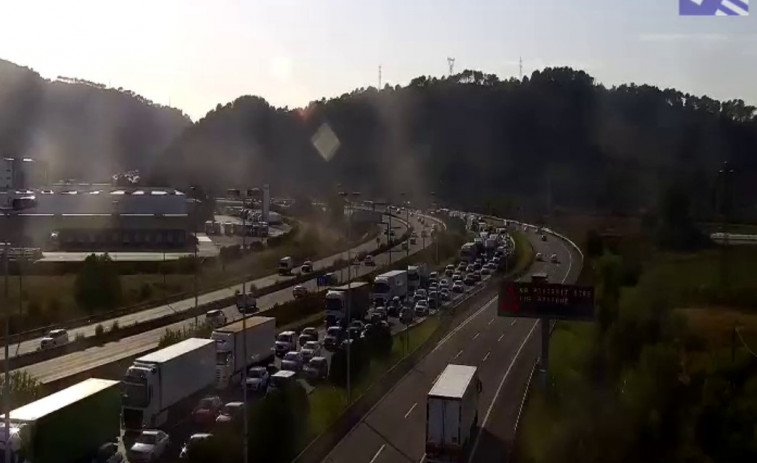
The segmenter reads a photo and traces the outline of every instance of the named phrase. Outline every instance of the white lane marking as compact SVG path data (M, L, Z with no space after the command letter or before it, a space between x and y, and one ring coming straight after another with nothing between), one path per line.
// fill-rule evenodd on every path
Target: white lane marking
M491 352L489 352L491 351L487 352L482 361L483 362L485 362L489 357Z
M510 325L510 326L514 326L516 324L517 320L513 320Z
M504 336L504 332L498 339L497 342L500 342Z
M488 323L487 326L490 326L492 324L496 317L492 318Z
M426 456L425 453L419 461L419 463L424 463L424 462L426 458Z
M385 444L382 444L381 446L370 461L370 463L374 463L377 459L381 453L384 449L385 448Z
M480 333L481 332L477 332L473 338L473 340L477 339L479 337Z
M431 353L435 352L446 342L461 329L465 327L469 323L482 313L491 305L495 303L498 297L497 295L483 305L480 309L470 316L463 322L441 340L437 345L432 351Z
M406 419L418 404L417 402L415 403L414 403L406 413L404 416L405 418Z
M531 329L520 345L506 371L500 382L492 400L487 410L487 412L481 424L481 429L484 429L503 386L509 375L522 350L530 338L538 323L538 320L533 322ZM477 433L468 461L470 463L475 455L480 439L480 435L483 433Z
M460 350L456 355L454 358L457 359L463 352L463 350Z

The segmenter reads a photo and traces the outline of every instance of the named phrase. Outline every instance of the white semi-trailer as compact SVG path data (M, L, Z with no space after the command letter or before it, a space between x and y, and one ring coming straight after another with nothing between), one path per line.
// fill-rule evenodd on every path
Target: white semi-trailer
M211 337L216 343L216 353L215 384L217 389L225 389L232 385L240 384L244 369L251 366L266 363L274 357L273 350L275 339L275 318L271 317L253 316L244 320L240 320L216 329L212 332Z
M124 429L129 432L139 431L145 427L153 428L162 426L169 422L178 422L188 416L198 399L208 391L213 389L215 383L216 343L213 339L191 338L136 359L127 370L123 378L122 416Z
M10 453L10 463L32 463L88 461L95 456L98 449L103 443L116 442L120 434L120 400L121 392L118 381L91 378L25 405L10 412L10 430L7 442L3 415L0 419L0 461L4 461L5 453Z
M408 283L407 270L394 270L382 274L375 277L371 294L371 299L376 306L384 306L395 297L399 297L401 299L405 299L408 293Z
M426 461L430 463L455 462L467 461L465 454L468 449L470 438L478 423L478 405L480 393L482 389L480 380L477 373L477 368L473 366L449 364L435 382L428 394L426 415L427 419L426 430Z

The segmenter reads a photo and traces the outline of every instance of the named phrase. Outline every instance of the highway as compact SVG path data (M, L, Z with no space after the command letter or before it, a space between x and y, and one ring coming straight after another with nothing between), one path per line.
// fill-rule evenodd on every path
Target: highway
M193 296L173 303L159 306L99 322L68 330L71 341L79 334L86 336L94 335L97 325L101 325L108 330L116 320L121 328L136 323L143 322L175 313L189 310L195 307L195 300ZM200 305L224 298L232 297L237 289L241 291L242 285L240 284L218 290L198 295L198 301ZM17 355L35 351L40 345L41 337L20 342L11 346L12 355ZM295 278L273 274L245 283L248 289L251 282L256 288L261 289L282 280ZM316 271L331 266L337 258L347 259L347 251L312 262ZM267 307L266 303L272 304L288 300L281 298L282 292L278 292L259 298L263 305ZM352 248L351 253L372 251L377 247L375 239ZM405 224L394 218L392 224L398 238L405 230ZM306 282L307 287L315 288L315 280ZM411 221L417 228L421 226L417 220ZM0 359L4 358L4 353L0 352ZM383 220L388 221L387 215Z
M174 330L192 326L194 322L193 317L183 321L136 335L111 343L58 357L19 369L27 372L44 384L52 382L99 366L126 358L156 347L162 334L169 328ZM258 298L258 306L261 310L255 314L263 314L276 303L282 303L292 299L292 288L290 287ZM377 267L369 267L364 265L352 266L351 277L355 278L373 271L389 262L389 251L374 257ZM199 296L199 303L233 295L235 287ZM165 314L172 310L179 310L175 304L146 311L154 317ZM229 306L223 309L229 322L241 318L236 306ZM121 325L145 320L147 315L142 313L122 317ZM405 257L406 251L398 245L392 251L392 262ZM254 281L258 288L275 282L278 276L271 276ZM410 255L422 249L423 240L419 238L415 245L410 245ZM331 263L336 256L313 263L319 269ZM424 229L416 217L410 216L410 223L417 230ZM180 302L183 311L194 306L194 300ZM311 291L316 290L315 278L303 284ZM375 242L361 245L358 250L368 250L375 247ZM395 230L398 236L403 232L404 225ZM74 330L94 330L94 325ZM427 247L434 242L429 239L425 239ZM23 344L31 345L32 340ZM342 254L346 260L347 252ZM111 325L104 323L106 327Z
M484 428L474 446L473 461L501 461L506 453L507 430L512 434L513 415L517 415L521 396L514 392L523 387L522 370L528 376L536 354L538 326L534 321L523 319L516 320L496 316L496 297L470 312L424 359L388 392L339 443L324 461L329 462L356 462L377 463L400 462L423 462L425 458L425 399L430 387L449 363L465 364L478 366L483 388L479 408L479 422ZM532 230L527 234L535 250L546 256L556 253L560 263L534 262L526 279L534 272L547 272L551 282L573 282L580 272L580 257L570 245L551 235L545 243Z

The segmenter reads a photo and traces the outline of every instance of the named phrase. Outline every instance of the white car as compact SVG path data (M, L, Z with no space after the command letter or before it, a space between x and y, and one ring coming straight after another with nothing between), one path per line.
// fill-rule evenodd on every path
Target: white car
M168 434L160 430L143 430L136 439L134 443L127 452L127 459L132 463L152 462L157 460L163 456L169 444L170 440Z
M296 299L303 297L307 295L308 291L306 287L302 285L295 285L293 289L293 297Z
M55 329L48 332L47 336L41 339L40 344L40 349L43 350L62 346L68 344L69 340L69 336L67 330L63 329Z
M302 355L304 362L307 362L314 357L317 357L321 355L321 348L320 344L316 341L307 341L303 346L300 351Z
M295 372L299 372L302 368L304 361L303 356L301 352L291 351L286 353L281 362L281 369Z
M556 254L552 254L550 258L551 263L559 263L558 258Z
M220 309L211 310L206 313L205 320L207 324L214 328L220 327L226 325L227 321L226 315Z

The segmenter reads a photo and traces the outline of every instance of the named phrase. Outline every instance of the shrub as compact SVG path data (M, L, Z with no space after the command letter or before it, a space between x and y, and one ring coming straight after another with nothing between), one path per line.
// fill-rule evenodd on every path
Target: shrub
M102 324L97 324L95 330L95 336L102 336L104 333L104 326L103 328Z

